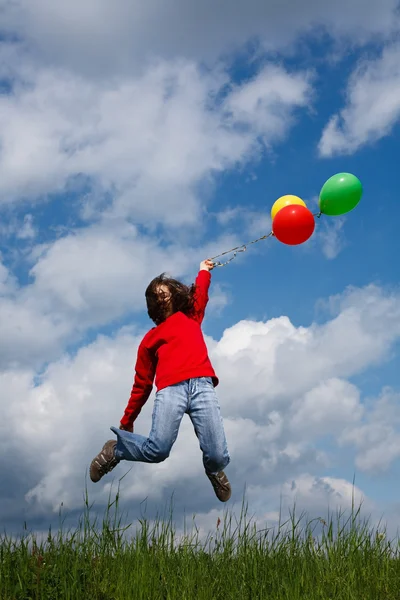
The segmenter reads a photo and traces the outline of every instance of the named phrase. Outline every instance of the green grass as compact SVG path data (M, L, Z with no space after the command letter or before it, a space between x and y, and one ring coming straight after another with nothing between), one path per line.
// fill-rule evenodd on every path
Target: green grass
M199 600L296 599L347 600L398 600L400 596L400 579L399 540L387 540L385 533L369 527L368 520L361 520L360 509L352 511L348 517L340 513L327 519L308 521L303 514L297 519L294 509L289 520L276 528L260 530L247 515L247 508L244 503L239 518L228 512L206 539L201 540L194 519L190 530L179 536L173 526L172 507L164 517L151 522L143 518L135 524L123 525L118 506L119 498L119 492L109 505L101 522L91 516L92 509L86 496L85 509L76 529L65 531L62 519L58 531L54 533L50 530L46 539L40 541L28 532L16 539L6 535L0 536L0 600L130 600Z

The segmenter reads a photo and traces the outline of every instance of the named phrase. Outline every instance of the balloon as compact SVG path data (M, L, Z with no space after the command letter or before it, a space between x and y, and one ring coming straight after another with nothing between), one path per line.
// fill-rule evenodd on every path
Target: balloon
M360 201L363 191L362 185L359 179L355 176L349 173L340 173L333 176L326 181L320 192L319 203L320 211L326 215L335 216L344 214L353 210Z
M289 245L297 245L303 243L309 239L313 233L315 228L315 222L314 217L309 209L301 205L290 205L281 209L274 218L272 226L273 232L276 238L283 243Z
M305 202L300 198L296 196L292 195L286 195L279 198L274 204L271 211L271 217L273 221L276 215L283 207L294 204L299 205L306 207Z

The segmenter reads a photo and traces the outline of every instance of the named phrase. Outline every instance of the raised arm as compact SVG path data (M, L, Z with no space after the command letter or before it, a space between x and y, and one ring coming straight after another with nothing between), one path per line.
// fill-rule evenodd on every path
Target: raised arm
M155 358L151 356L149 351L142 342L138 349L134 381L129 400L120 424L122 429L131 430L134 422L139 414L143 406L148 399L152 391L156 367L156 362Z
M207 304L209 299L208 292L211 280L211 271L213 267L212 261L207 260L200 263L200 269L195 282L194 314L193 318L200 323L203 321Z

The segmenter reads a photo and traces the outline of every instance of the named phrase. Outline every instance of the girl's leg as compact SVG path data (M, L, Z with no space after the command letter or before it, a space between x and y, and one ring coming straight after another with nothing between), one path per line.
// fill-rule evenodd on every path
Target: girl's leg
M203 455L203 463L207 474L214 475L221 472L229 463L230 461L219 404L211 377L202 377L190 380L189 401L188 413L194 427Z
M187 380L168 387L157 392L154 403L151 432L147 438L138 434L128 432L114 427L110 428L117 436L117 443L115 453L115 457L120 460L138 461L152 463L158 463L164 461L169 455L172 447L177 437L181 421L188 407L189 388Z

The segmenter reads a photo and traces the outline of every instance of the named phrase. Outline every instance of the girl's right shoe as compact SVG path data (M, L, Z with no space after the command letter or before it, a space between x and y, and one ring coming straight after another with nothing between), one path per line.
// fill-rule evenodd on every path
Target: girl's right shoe
M226 502L231 496L231 487L228 479L223 470L215 474L211 474L206 471L206 475L210 480L213 487L216 495L218 499L222 502Z

